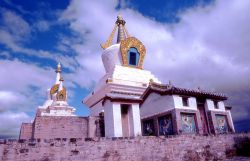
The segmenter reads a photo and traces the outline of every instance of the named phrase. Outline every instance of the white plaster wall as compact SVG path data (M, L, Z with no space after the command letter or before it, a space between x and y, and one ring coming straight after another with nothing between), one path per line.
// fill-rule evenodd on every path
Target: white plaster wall
M116 65L121 65L122 63L120 49L120 44L115 44L111 46L103 51L102 56L103 65L104 65L106 72L111 72L115 66Z
M180 109L188 109L197 110L197 105L196 98L194 97L189 97L188 100L188 106L183 106L182 97L178 95L173 95L174 103L174 107Z
M177 95L173 95L174 105L175 108L183 108L182 99L181 97Z
M64 109L66 110L60 109L61 110L56 109L54 110L49 110L49 112L45 111L42 111L40 115L43 116L76 116L74 115L72 110L70 110Z
M119 103L109 102L111 101L107 100L104 105L104 113L105 129L105 133L106 137L122 137L122 131L121 114L121 108Z
M189 97L188 100L189 107L193 109L197 109L197 105L196 98L194 97Z
M104 67L105 67L106 73L109 77L110 78L116 79L116 82L122 81L124 81L120 84L124 84L124 82L125 81L129 81L125 83L126 84L133 82L135 82L130 85L135 85L133 84L137 82L140 83L144 83L148 84L150 79L152 79L156 82L160 83L158 79L154 76L152 75L150 71L138 69L139 68L134 68L122 66L122 59L120 51L120 44L115 44L104 50L102 54L102 59ZM104 81L106 81L107 78L106 77Z
M156 93L151 93L144 102L141 106L140 108L140 112L141 118L143 118L158 114L169 110L174 108L174 103L173 96L168 95L162 96Z
M57 72L59 73L56 73L56 79L55 84L60 84L60 81L59 81L61 77L61 73Z
M218 111L225 111L225 106L223 101L219 101L218 103L218 107L220 108L216 109L215 109L213 100L209 99L206 100L206 105L205 106L207 110Z
M225 105L223 101L219 101L218 104L219 109L223 111L225 111Z
M141 123L140 112L139 105L138 103L136 104L132 104L130 107L129 114L130 130L130 136L141 136Z
M60 101L46 100L44 104L43 105L38 107L37 111L37 115L40 116L75 116L74 111L75 113L75 108L68 105L69 104L65 101Z
M147 86L151 78L154 82L160 83L160 81L149 71L136 68L128 67L117 65L116 65L113 72L112 73L112 78L113 78L115 83L125 84L129 85L138 86L143 86L140 84L145 83Z

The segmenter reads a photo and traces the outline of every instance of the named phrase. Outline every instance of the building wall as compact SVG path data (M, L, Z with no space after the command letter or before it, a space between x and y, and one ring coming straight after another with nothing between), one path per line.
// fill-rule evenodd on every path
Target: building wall
M20 131L19 139L28 139L32 138L32 125L34 124L30 123L22 123Z
M216 115L222 115L226 117L227 125L228 123L228 128L229 132L235 132L234 129L233 123L231 119L229 118L231 117L229 113L226 111L209 111L207 112L208 114L208 119L210 123L209 126L210 124L210 129L212 133L217 133L215 134L219 133L218 130L218 124L216 119Z
M223 101L219 101L218 104L218 109L216 109L214 104L213 100L209 99L207 99L205 103L205 108L207 113L207 117L209 124L210 132L213 133L218 133L217 128L218 130L218 124L216 120L216 115L221 115L225 116L227 121L228 127L229 132L235 132L234 126L230 110L225 110L225 105Z
M196 133L198 134L202 134L202 124L200 118L200 112L199 114L198 110L182 109L175 109L176 121L176 127L177 131L176 132L177 134L181 134L182 132L181 121L182 123L181 116L182 113L187 114L194 114L195 116L195 117Z
M178 95L173 95L174 103L174 107L180 109L190 109L197 110L197 106L196 99L195 97L188 97L188 106L183 106L182 97Z
M182 99L182 97L178 95L162 95L155 93L151 93L146 99L141 106L140 110L141 116L141 118L145 118L168 111L171 109L175 108L178 109L197 110L197 106L196 99L195 97L189 97L188 100L188 106L183 106Z
M223 101L219 101L218 103L218 107L220 108L217 109L215 108L213 100L210 99L206 99L206 104L205 102L206 110L221 111L225 111L225 106Z
M29 141L22 140L16 141L11 140L9 141L0 141L0 160L11 161L50 160L84 160L88 161L97 160L115 160L130 161L134 160L141 161L154 161L159 160L170 161L192 161L205 160L209 161L216 160L225 160L226 156L226 152L235 151L235 147L236 141L246 137L250 138L250 133L246 134L234 134L211 136L183 135L175 136L170 138L160 137L137 137L133 139L117 139L97 138L89 141L82 139L44 139Z
M173 108L174 108L174 101L173 96L167 95L162 95L155 93L151 93L147 98L141 105L140 110L141 119L142 119L167 111Z
M88 125L88 118L86 117L81 117L69 116L65 117L63 116L44 116L42 117L36 117L36 118L34 122L34 133L33 137L36 138L44 138L48 139L53 138L71 138L69 137L82 138L87 137Z
M147 86L151 79L155 82L160 83L160 82L150 71L144 70L139 69L135 68L128 67L116 65L112 74L112 76L114 83L118 83L118 84L135 86L142 87L147 87ZM145 84L145 86L142 85Z

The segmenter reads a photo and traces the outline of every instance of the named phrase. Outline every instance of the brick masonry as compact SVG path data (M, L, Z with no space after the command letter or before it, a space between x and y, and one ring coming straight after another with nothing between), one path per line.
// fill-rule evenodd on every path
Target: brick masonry
M79 138L81 139L73 138L42 139L28 140L0 140L0 158L4 161L28 161L32 160L37 161L60 161L83 160L88 161L97 160L95 161L104 160L139 161L167 161L169 160L182 161L225 160L226 156L226 152L234 148L235 141L237 138L250 137L250 133L245 134L232 134L211 136L189 135L181 135L173 136L169 138L152 136L152 137L121 138L97 138L87 139Z
M20 139L43 138L45 139L62 138L84 138L88 136L88 117L84 117L68 116L67 117L61 116L44 116L42 117L36 117L33 123L34 124L28 124L26 123L22 124L20 132Z
M33 123L22 123L21 127L20 132L19 138L22 139L28 139L32 138L33 132Z

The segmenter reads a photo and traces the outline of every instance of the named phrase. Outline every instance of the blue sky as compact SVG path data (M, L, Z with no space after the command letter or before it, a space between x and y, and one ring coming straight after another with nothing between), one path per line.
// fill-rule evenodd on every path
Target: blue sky
M92 89L105 72L101 60L101 51L100 44L108 38L118 14L121 13L126 21L127 28L132 35L140 39L145 45L147 49L146 59L144 65L145 69L152 71L162 82L167 83L170 79L175 85L188 88L195 88L200 87L205 90L222 92L230 96L227 104L233 106L233 116L237 129L244 130L250 129L246 126L246 122L250 123L250 113L249 104L250 88L249 51L250 35L249 1L245 0L238 1L234 0L181 0L141 1L137 0L119 1L109 1L63 0L59 3L55 1L38 1L28 0L24 1L14 0L1 0L0 5L0 84L0 135L5 136L17 136L21 122L32 120L38 106L43 104L46 98L45 91L52 86L55 80L55 74L54 69L58 61L62 62L65 85L68 90L69 103L77 109L76 113L85 117L89 113L87 107L80 102ZM4 122L9 122L7 127Z

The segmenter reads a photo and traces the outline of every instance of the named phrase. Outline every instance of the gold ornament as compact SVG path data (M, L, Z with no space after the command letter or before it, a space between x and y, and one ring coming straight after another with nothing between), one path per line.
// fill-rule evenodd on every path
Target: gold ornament
M111 46L115 32L117 28L117 25L115 25L108 39L105 43L101 44L101 47L104 49L109 48L107 47Z
M65 90L64 86L62 90L58 92L56 98L57 96L57 100L62 101L66 101L66 88Z
M62 64L58 63L56 71L56 73L61 73L61 65Z
M50 95L51 95L55 94L58 90L59 86L59 84L55 84L54 87L53 85L50 91Z
M128 50L132 47L136 48L138 51L140 55L138 66L134 67L137 68L142 69L142 67L144 59L146 53L146 49L144 45L143 45L141 41L140 41L134 37L130 37L126 38L127 39L121 41L120 45L120 49L122 57L123 65L125 66L129 66L128 64L128 60L127 56Z

